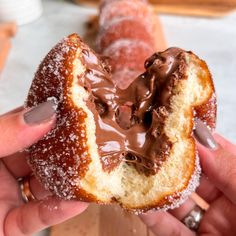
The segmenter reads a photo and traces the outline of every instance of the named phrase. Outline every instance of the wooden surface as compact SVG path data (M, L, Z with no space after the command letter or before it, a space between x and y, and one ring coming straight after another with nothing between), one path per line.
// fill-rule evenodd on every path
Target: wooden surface
M92 204L85 212L78 216L66 222L51 228L50 236L154 236L136 215L127 212L123 210L118 206L101 206Z
M10 48L11 45L10 40L11 37L15 36L17 28L16 23L12 22L8 22L10 23L0 23L0 72L2 71L5 64L5 62L7 58Z
M0 37L0 73L3 70L7 56L9 52L11 44L9 39L4 37Z
M202 17L200 16L209 17L222 17L236 10L236 3L235 5L221 4L211 4L213 3L199 5L197 4L162 4L158 3L160 4L153 4L153 9L154 7L155 12L160 13L168 14L181 15L195 16Z
M14 36L15 36L17 28L16 25L16 23L12 22L8 22L10 23L1 23L0 26L0 73L3 69L8 55L11 45L10 38Z
M161 13L179 15L201 16L208 17L221 17L226 15L230 13L236 9L236 0L221 0L223 1L217 0L182 0L184 1L178 0L149 0L152 4L154 9L157 13ZM79 4L91 6L97 6L99 2L99 0L74 0L75 4Z
M161 4L172 5L194 5L203 5L207 6L212 4L215 5L228 5L235 6L236 4L236 0L149 0L149 2L154 3Z
M142 222L137 215L129 213L123 210L117 205L100 206L95 204L91 204L85 212L80 215L61 224L52 227L50 232L50 236L155 236ZM209 206L204 200L195 193L192 193L191 197L193 201L203 209L207 210Z

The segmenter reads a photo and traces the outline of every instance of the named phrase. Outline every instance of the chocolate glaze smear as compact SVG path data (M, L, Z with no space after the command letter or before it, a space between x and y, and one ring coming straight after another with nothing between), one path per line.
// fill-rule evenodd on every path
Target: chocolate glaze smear
M87 104L93 112L96 124L96 140L101 158L101 161L104 171L112 171L121 161L125 161L133 165L139 173L144 173L146 176L156 174L162 164L168 156L172 145L168 138L165 134L163 129L165 120L170 111L170 98L173 94L172 88L181 78L179 70L183 69L184 63L180 64L184 51L178 48L171 48L163 52L153 54L145 63L145 67L146 71L134 80L127 89L121 90L113 83L109 72L109 68L98 59L96 55L86 49L82 50L82 54L81 58L87 69L84 75L85 80L78 82L91 94Z

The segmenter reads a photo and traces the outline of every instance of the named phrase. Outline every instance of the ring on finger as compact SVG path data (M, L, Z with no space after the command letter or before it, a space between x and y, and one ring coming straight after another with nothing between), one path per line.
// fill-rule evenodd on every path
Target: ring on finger
M18 180L19 185L20 187L22 198L25 203L27 203L31 201L34 201L36 198L32 192L30 186L30 177L33 175L30 175L23 177L19 179Z
M198 229L205 212L205 210L204 210L198 206L196 205L184 218L182 221L188 228L194 231L197 231Z

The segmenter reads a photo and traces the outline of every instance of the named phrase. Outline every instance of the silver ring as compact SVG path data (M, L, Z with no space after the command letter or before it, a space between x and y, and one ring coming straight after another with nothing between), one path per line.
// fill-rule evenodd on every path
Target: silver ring
M34 201L36 199L32 192L30 188L30 179L31 175L23 177L19 179L18 178L18 182L20 187L22 198L25 203L27 203L31 201Z
M199 227L201 221L204 215L205 211L198 206L197 205L188 213L187 217L186 215L182 221L188 228L194 231L197 231Z

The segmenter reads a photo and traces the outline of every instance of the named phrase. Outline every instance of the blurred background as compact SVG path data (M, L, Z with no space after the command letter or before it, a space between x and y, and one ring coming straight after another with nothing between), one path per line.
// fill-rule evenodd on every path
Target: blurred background
M72 1L54 0L0 0L0 114L23 104L35 72L40 62L49 50L62 38L74 31L83 37L88 32L88 21L98 13L98 1L92 0L76 0ZM236 0L217 0L149 0L161 22L165 38L168 46L175 46L192 51L207 62L214 80L218 99L218 114L217 131L235 143L236 139L236 42ZM61 225L53 227L50 236L73 235L89 236L152 235L136 216L121 212L119 208L101 207L92 205L84 214ZM48 230L36 235L49 235ZM111 226L106 226L109 221Z

